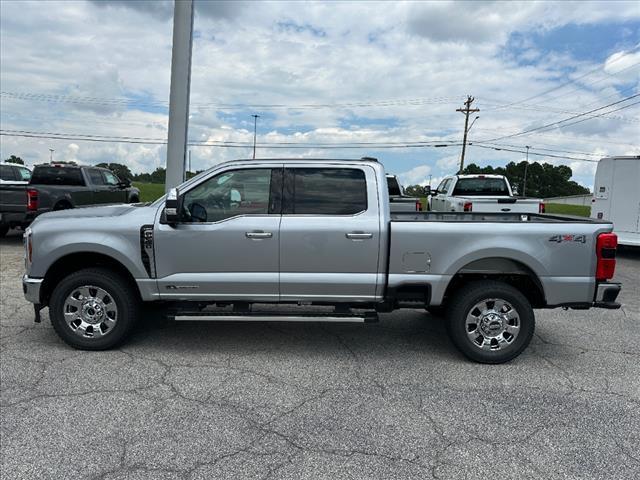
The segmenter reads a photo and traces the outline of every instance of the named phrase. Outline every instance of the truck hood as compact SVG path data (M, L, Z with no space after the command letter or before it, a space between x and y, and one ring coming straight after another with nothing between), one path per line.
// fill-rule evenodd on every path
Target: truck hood
M78 208L63 210L49 212L41 215L38 218L54 219L59 218L72 218L76 219L81 218L110 217L115 217L123 215L134 209L143 208L146 207L138 207L127 204L119 204L113 205Z

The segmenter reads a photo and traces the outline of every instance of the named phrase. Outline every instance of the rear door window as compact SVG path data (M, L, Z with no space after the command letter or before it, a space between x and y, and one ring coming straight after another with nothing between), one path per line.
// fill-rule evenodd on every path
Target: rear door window
M337 215L352 215L367 210L367 188L364 170L352 168L294 168L285 170L285 203L283 213L290 214Z
M105 181L100 170L96 169L89 169L88 172L89 177L93 185L101 185L99 186L105 185Z

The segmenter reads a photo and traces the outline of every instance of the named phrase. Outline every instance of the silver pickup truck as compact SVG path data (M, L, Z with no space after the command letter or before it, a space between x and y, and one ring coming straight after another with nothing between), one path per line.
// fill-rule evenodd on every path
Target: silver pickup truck
M273 160L236 160L219 165L193 178L151 204L105 206L47 213L38 217L25 233L26 269L23 284L26 299L35 304L37 322L41 308L48 305L51 322L62 339L73 347L92 350L107 349L123 341L138 318L142 302L161 302L174 320L376 321L378 313L401 308L441 308L446 310L448 330L455 345L469 358L484 363L501 363L516 357L528 344L534 332L534 308L620 308L616 300L621 284L607 282L614 275L616 244L611 222L536 214L411 212L390 214L386 178L382 165L373 160Z

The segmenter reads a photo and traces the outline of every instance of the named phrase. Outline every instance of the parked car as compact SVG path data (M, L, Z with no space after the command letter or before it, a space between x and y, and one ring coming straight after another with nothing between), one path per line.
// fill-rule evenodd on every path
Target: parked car
M507 178L501 175L487 174L473 174L471 175L455 175L444 178L436 190L432 192L430 203L430 209L434 211L471 212L502 212L525 213L545 213L545 206L543 200L519 197L514 195Z
M599 220L605 219L613 222L620 244L632 246L640 246L640 156L626 156L620 157L602 158L598 164L594 184L594 197L592 201L591 216Z
M622 285L609 282L615 270L616 237L609 221L535 214L410 212L390 213L386 178L382 165L372 160L274 160L228 161L194 177L151 204L121 205L54 212L41 216L25 231L26 273L22 281L26 299L36 305L36 322L41 308L47 306L54 329L65 342L77 348L95 350L110 348L124 340L138 319L141 302L162 302L175 320L376 321L378 312L445 305L448 316L448 331L455 345L471 360L500 364L517 356L530 342L534 329L534 308L620 308L615 301ZM263 303L287 306L281 309L260 310ZM319 314L317 308L335 308Z
M4 237L11 228L20 228L26 225L26 188L31 176L31 171L25 166L12 163L4 162L0 164L0 237Z
M104 204L133 203L139 202L139 190L131 185L129 180L120 180L110 169L86 166L78 166L66 164L46 164L35 166L32 177L27 188L27 218L30 222L39 215L50 211L71 209L83 206Z
M387 174L386 176L388 187L390 206L391 212L414 211L422 211L424 207L420 198L408 196L405 194L404 189L396 176Z

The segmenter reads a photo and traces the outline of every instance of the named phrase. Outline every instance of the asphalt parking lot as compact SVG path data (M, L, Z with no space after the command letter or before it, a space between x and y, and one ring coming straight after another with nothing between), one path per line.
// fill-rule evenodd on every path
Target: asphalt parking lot
M624 285L621 311L537 311L537 334L527 351L508 365L490 366L469 363L458 354L445 335L442 321L416 309L383 315L379 324L297 324L169 323L148 315L132 339L117 351L81 352L68 347L55 336L44 310L43 324L34 324L32 307L23 299L20 280L23 271L21 238L14 234L0 241L1 478L191 479L256 478L293 479L346 478L582 478L630 479L640 477L640 251L625 250L619 254L617 277Z

